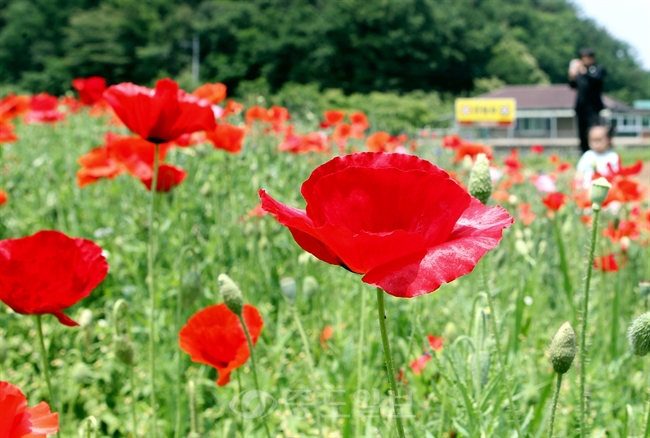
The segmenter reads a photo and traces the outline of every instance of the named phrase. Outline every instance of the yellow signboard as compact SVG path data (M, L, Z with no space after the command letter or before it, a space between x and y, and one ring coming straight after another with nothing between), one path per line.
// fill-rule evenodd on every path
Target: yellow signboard
M458 98L455 102L455 113L456 121L461 124L496 125L510 125L515 121L516 113L516 100L511 98Z

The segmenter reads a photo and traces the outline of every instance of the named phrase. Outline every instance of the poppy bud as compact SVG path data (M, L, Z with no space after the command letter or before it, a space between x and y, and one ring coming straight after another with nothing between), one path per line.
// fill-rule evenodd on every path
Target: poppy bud
M605 178L601 177L592 182L591 191L591 195L592 209L596 210L600 210L602 204L607 197L609 190L612 186Z
M89 309L83 309L80 315L79 320L79 325L80 325L82 329L86 329L90 327L93 321L93 314L91 310Z
M242 293L238 287L230 277L223 273L218 276L219 289L224 302L231 311L237 315L241 315L243 310L244 302Z
M569 370L576 354L576 339L574 330L569 322L565 322L556 333L551 343L550 350L550 361L555 371L559 374L564 374Z
M492 192L492 183L489 168L489 162L485 154L478 154L470 175L469 186L469 193L484 204L486 204Z
M295 301L297 291L297 287L295 279L291 277L285 277L280 280L280 285L282 292L289 302L293 304Z
M635 355L644 356L650 352L650 312L646 312L634 320L631 324L628 330L628 338L631 345L632 351Z
M201 281L201 277L199 273L195 271L190 271L183 276L181 283L182 303L183 307L188 307L192 305L201 295L202 288Z
M302 292L307 296L309 296L318 291L319 288L319 284L317 280L312 276L308 276L303 279L302 288Z
M118 360L124 364L131 366L134 362L134 348L132 343L127 337L122 335L119 335L114 338L113 345L115 355Z
M642 299L647 300L650 295L650 281L648 280L643 280L639 282L639 288Z

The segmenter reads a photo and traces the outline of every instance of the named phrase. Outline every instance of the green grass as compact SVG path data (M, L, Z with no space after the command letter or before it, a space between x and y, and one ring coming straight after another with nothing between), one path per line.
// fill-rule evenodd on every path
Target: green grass
M323 432L328 436L395 436L378 326L374 288L361 282L357 275L319 261L303 252L287 230L270 217L243 217L258 203L257 190L261 187L286 204L305 207L298 188L314 168L329 158L313 154L298 156L276 152L277 141L267 136L249 136L242 154L232 156L206 145L171 151L166 161L187 169L187 181L158 200L158 251L156 259L158 291L157 390L160 405L158 430L173 437L176 402L176 357L181 356L183 371L181 399L182 436L189 434L190 420L187 381L195 382L197 412L202 437L264 436L261 420L240 417L229 405L241 390L254 389L250 363L235 372L229 385L217 388L214 369L193 362L179 350L175 325L175 305L183 271L201 274L201 295L182 309L184 322L198 309L220 301L216 277L224 271L240 286L247 302L258 307L266 323L255 350L261 387L278 402L267 418L274 436L317 436L316 415L320 414ZM470 274L440 288L435 293L413 299L386 297L387 321L396 369L405 369L407 406L403 406L407 435L420 437L467 436L510 437L514 432L502 379L510 380L520 422L530 437L545 436L554 376L546 352L552 336L565 320L580 328L574 308L580 309L588 232L574 204L567 205L556 218L575 295L572 303L565 294L556 237L539 195L528 182L512 189L519 201L530 202L538 217L528 229L518 221L506 232L500 246L483 259L497 307L497 323L506 352L507 372L499 373L479 266ZM92 239L108 252L109 275L91 296L65 312L75 319L83 309L91 309L94 321L85 328L66 328L49 315L43 318L55 389L64 408L60 411L61 436L75 436L84 419L92 415L99 421L100 436L148 436L150 414L148 376L148 291L145 283L148 193L139 181L125 175L80 189L76 185L77 158L102 142L108 128L103 121L79 114L56 126L17 126L18 143L3 145L1 187L9 193L9 203L0 208L0 239L19 237L54 228L72 236ZM624 334L630 320L646 310L638 295L637 281L650 277L647 246L631 243L625 268L614 274L593 273L590 305L588 391L591 436L641 436L643 431L647 382L647 358L632 357ZM28 396L31 406L48 396L41 370L35 320L0 305L0 378L19 386ZM128 369L114 357L112 307L118 299L127 300L135 348L135 399L131 396ZM558 436L578 436L579 411L578 358L564 380L554 427ZM291 307L280 292L279 279L291 275L298 283L297 312L305 329L315 367L312 374ZM423 352L426 333L445 337L442 353L417 377L407 365ZM438 142L425 142L417 154L452 170L449 151L440 151ZM334 336L323 349L318 336L326 325L334 327ZM311 276L319 287L308 294L301 285ZM135 402L138 430L132 431L131 408ZM597 252L607 252L610 244L600 239ZM604 211L601 222L605 226L615 215ZM184 247L192 247L195 253L179 258ZM618 313L612 317L612 306L618 294ZM568 191L568 175L558 185ZM546 163L536 162L532 169L543 169ZM506 205L515 217L516 205ZM358 421L358 406L365 413Z

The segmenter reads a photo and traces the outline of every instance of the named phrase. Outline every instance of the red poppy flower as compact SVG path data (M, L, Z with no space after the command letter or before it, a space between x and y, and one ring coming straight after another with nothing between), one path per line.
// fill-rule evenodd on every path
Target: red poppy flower
M219 83L211 84L210 82L199 87L191 93L192 95L202 99L208 100L211 104L216 105L223 101L226 97L227 93L227 88L225 84Z
M492 147L480 144L468 143L464 142L455 148L456 155L452 161L455 163L461 162L467 155L473 159L475 159L479 154L484 153L490 160L492 153Z
M610 221L607 228L602 231L602 235L609 238L612 242L616 243L620 242L621 238L626 237L632 240L637 240L640 236L640 232L639 225L635 221L620 220L617 225Z
M509 227L513 220L503 208L485 206L466 192L442 170L429 162L408 154L360 153L335 158L316 169L302 187L302 193L307 203L306 211L287 206L276 201L263 190L259 191L263 208L289 229L297 243L304 249L325 262L343 267L355 273L364 274L362 281L380 287L388 293L400 297L413 297L435 291L439 286L471 271L482 256L497 245L501 238L503 229Z
M619 266L615 258L614 254L609 254L602 256L594 258L594 268L599 270L603 272L618 272Z
M97 76L93 76L88 78L77 78L72 81L72 85L77 91L82 104L91 106L103 100L103 94L107 87L106 85L106 81L103 77Z
M357 111L359 112L354 112L349 115L349 119L351 123L351 127L350 138L361 139L364 137L364 133L370 126L366 116L363 112Z
M119 136L112 134L107 134L106 139L110 157L117 162L133 176L139 179L151 179L153 175L154 158L156 145L139 137L131 137ZM173 144L169 143L165 143L158 146L158 157L161 162L165 159L166 154Z
M426 336L429 344L429 347L434 351L439 352L442 348L444 343L442 337L440 337L433 335L430 334Z
M425 353L413 361L409 365L411 369L415 375L420 375L423 370L425 369L426 365L431 359L432 358L430 354L426 353Z
M252 124L256 120L263 122L269 122L269 117L268 110L260 106L255 105L257 106L253 106L246 110L245 115L246 124L248 125Z
M48 435L55 434L59 431L58 420L58 413L52 413L49 406L46 402L42 402L30 408L27 405L27 398L18 387L5 381L0 381L0 436L8 438L46 438Z
M459 136L455 135L450 135L446 136L443 136L442 141L442 146L446 148L451 148L453 149L460 146L463 142L463 141Z
M268 122L272 124L275 131L280 132L282 127L290 118L290 113L286 108L273 105L268 111Z
M8 200L8 195L4 190L0 190L0 206L6 204Z
M319 124L321 128L328 128L336 125L342 122L345 116L345 112L340 110L328 110L324 112L324 116L325 120Z
M102 178L107 178L112 179L125 171L116 160L111 157L109 149L106 145L92 150L78 159L78 163L83 167L77 171L77 184L80 188L97 181Z
M492 193L492 199L497 202L502 203L508 202L510 200L510 196L511 196L508 192L502 189L499 189Z
M519 218L525 226L529 226L533 222L536 217L535 213L530 210L531 206L527 203L519 203L519 209L518 214Z
M17 239L0 240L0 299L17 313L41 315L52 314L64 325L72 326L79 325L63 313L63 309L71 306L88 295L107 275L108 267L101 248L92 241L80 238L71 238L58 231L40 231L31 236Z
M366 147L373 152L396 152L399 147L403 147L403 143L409 140L407 136L403 134L398 136L390 136L387 132L379 131L371 135L366 140Z
M350 136L352 131L351 125L347 123L341 123L335 126L334 131L331 136L331 139L336 142L345 144L345 143Z
M533 145L531 148L531 152L534 154L542 154L544 151L544 147L541 145Z
M567 171L571 169L571 164L567 162L562 162L564 163L560 163L556 168L556 171L560 173L566 172Z
M328 325L323 328L323 329L319 337L320 342L323 349L328 349L327 342L325 341L332 339L334 334L334 330L332 326Z
M296 154L300 154L312 152L325 152L329 151L329 147L326 134L322 132L317 132L304 135L299 135L294 133L293 125L289 125L285 132L285 138L278 148L281 151L286 151Z
M16 95L12 93L0 100L0 120L10 120L23 114L29 110L30 97L23 95Z
M549 194L541 200L546 206L549 210L554 211L558 211L564 205L568 198L568 196L563 193L559 192L555 192Z
M243 109L243 105L231 99L227 99L225 108L221 117L221 118L225 118L231 115L235 114L239 114Z
M647 199L648 193L648 187L634 180L624 177L617 176L611 179L612 186L609 191L607 198L603 204L604 207L614 201L623 203L632 202L641 202Z
M558 164L560 161L560 157L557 155L553 154L549 156L549 162L552 164Z
M158 176L156 184L156 192L168 192L184 181L188 173L181 168L168 164L162 163L158 168ZM151 169L150 176L141 178L141 181L148 190L151 190L153 179L153 169Z
M219 372L218 386L224 386L229 382L231 372L241 366L248 360L250 353L245 334L239 319L225 304L213 305L199 311L190 318L179 334L179 340L180 348L191 356L192 361L212 366ZM252 306L245 303L243 311L243 317L254 346L262 330L263 322L258 310Z
M31 123L53 123L64 119L65 115L57 110L58 104L58 98L45 93L41 93L32 97L29 102L29 110L24 117L24 123L30 124Z
M191 95L179 89L178 84L170 79L158 80L154 90L128 83L123 83L109 87L104 93L104 99L110 104L117 115L131 131L150 142L161 143L172 141L184 134L205 130L214 130L216 126L214 114L209 101Z
M219 123L214 131L206 131L205 134L207 138L213 145L216 148L225 150L231 153L237 153L241 151L246 134L246 129L242 128L226 123Z
M643 163L641 159L640 159L633 165L624 168L621 162L619 157L619 165L617 169L614 169L612 165L608 161L607 166L609 172L607 176L610 177L618 175L619 176L631 176L636 175L640 173L643 167Z
M0 119L0 143L15 142L19 138L13 133L14 126L7 123L3 123Z

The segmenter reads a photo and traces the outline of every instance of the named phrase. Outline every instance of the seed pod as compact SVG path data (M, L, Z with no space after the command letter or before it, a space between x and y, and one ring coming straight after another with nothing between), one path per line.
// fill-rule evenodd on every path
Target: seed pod
M550 350L550 361L555 371L559 374L564 374L569 370L576 354L576 340L575 333L569 322L565 322L556 333L551 343Z
M281 288L282 292L289 302L293 304L295 301L297 291L297 287L295 279L291 277L286 277L281 279L279 283Z
M633 354L640 356L646 356L650 351L650 312L646 312L634 320L631 324L628 330L628 337L632 350Z
M199 273L195 271L190 271L185 274L182 279L181 283L182 303L183 307L188 307L192 305L201 295L202 289L202 284L201 277Z
M471 171L469 183L469 193L484 204L486 204L492 192L492 184L489 167L489 162L485 154L478 154L478 155Z
M113 345L115 355L118 360L124 364L131 366L134 362L134 348L132 343L127 337L122 335L119 335L114 338Z
M319 284L317 280L312 276L308 276L303 279L302 286L302 293L306 296L310 296L314 293L318 291L319 287Z
M219 274L218 280L220 291L225 304L231 311L237 315L241 315L243 310L244 302L242 293L238 287L230 277L225 274Z
M648 280L643 280L639 282L639 289L642 299L646 300L649 298L650 294L650 281Z
M606 200L609 190L612 186L605 178L601 177L592 182L591 191L591 195L592 209L596 210L600 210L602 203Z

